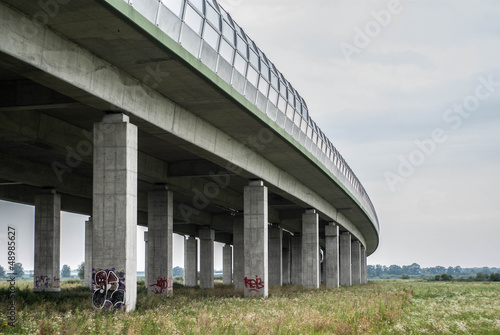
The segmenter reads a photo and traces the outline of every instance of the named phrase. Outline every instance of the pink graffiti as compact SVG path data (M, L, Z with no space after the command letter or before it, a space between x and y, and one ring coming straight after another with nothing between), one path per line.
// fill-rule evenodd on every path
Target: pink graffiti
M165 290L167 290L167 295L171 295L173 291L173 279L172 277L166 278L165 278L160 277L156 278L156 283L150 285L152 292L157 295L161 295L164 294Z
M253 279L249 279L246 277L244 278L245 286L250 292L257 292L262 289L264 288L264 283L262 279L257 276L254 276L257 278Z

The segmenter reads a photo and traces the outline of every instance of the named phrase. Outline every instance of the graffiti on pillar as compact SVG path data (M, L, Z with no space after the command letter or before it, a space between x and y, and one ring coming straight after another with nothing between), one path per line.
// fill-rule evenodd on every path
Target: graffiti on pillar
M156 283L149 285L151 291L156 295L162 295L166 292L168 295L172 295L173 291L173 278L171 277L167 278L157 277L159 278L154 278L156 279Z
M52 286L52 288L60 288L60 278L58 276L54 276Z
M250 279L247 277L244 278L245 288L250 292L258 292L262 289L264 288L264 283L262 279L257 276L255 276L255 279Z
M119 309L123 307L125 303L125 276L124 272L119 272L118 275L114 268L110 270L101 270L97 271L93 269L92 279L93 281L93 290L92 303L95 308L102 309L113 309L111 308Z
M35 279L35 288L40 289L45 289L52 288L51 278L47 276L36 276Z

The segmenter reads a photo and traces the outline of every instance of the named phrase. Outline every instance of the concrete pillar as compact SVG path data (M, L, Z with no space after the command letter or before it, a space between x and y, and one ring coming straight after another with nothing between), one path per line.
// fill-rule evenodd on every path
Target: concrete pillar
M214 288L214 247L215 231L209 228L204 228L199 231L200 239L200 288Z
M148 276L149 260L149 256L148 237L148 231L144 231L145 252L145 267L144 271L145 277L145 288L148 289Z
M34 292L53 292L60 295L60 219L61 197L52 189L48 189L42 194L35 195L35 240L34 263Z
M362 244L361 246L361 282L362 284L366 284L367 282L367 266L366 249Z
M92 220L90 217L89 220L85 222L85 245L84 266L84 287L92 288L92 233Z
M319 288L320 282L319 236L319 216L315 209L305 210L302 216L302 286L309 288Z
M351 251L351 261L352 281L352 285L357 285L361 284L361 243L358 241L354 241L352 242Z
M148 243L149 257L147 273L148 271L148 295L167 295L169 296L173 294L173 250L172 246L173 240L173 196L171 191L164 185L157 185L154 190L148 191Z
M291 237L291 283L297 285L302 285L302 237L296 233L295 235Z
M99 309L118 308L124 308L128 311L134 310L136 305L137 287L137 127L129 123L129 117L123 114L107 114L101 122L94 125L93 203L93 296L92 300L93 306Z
M189 236L185 241L184 264L184 285L187 287L194 287L198 285L198 242L194 236Z
M325 283L326 277L325 268L324 270L325 265L324 254L325 256L325 251L322 249L320 249L320 263L321 279L321 283Z
M339 227L330 223L329 225L325 226L325 253L324 257L325 283L326 287L335 288L339 287Z
M291 237L290 233L283 231L282 248L282 280L283 284L290 284L291 282L290 276L291 258L290 241Z
M233 280L235 289L244 289L244 270L245 272L244 263L244 228L243 217L238 217L233 219L233 255L234 259L233 263L234 267Z
M339 270L340 276L340 286L352 286L351 259L351 233L345 232L340 235L340 240L339 247L340 255L339 262L340 266Z
M244 189L244 277L245 286L244 291L244 296L254 296L267 297L269 284L268 275L268 191L262 181L252 181Z
M233 253L232 246L228 244L226 244L223 248L223 284L228 285L232 284L233 260Z
M283 282L282 281L282 230L279 226L268 226L268 263L269 269L268 273L269 277L269 286L281 286Z

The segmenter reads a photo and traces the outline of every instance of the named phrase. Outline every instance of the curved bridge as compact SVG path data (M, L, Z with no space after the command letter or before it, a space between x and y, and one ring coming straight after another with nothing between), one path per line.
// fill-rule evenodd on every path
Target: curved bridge
M135 290L126 290L136 281L136 224L148 226L148 244L147 283L152 294L171 294L172 232L188 236L185 242L185 285L197 285L197 236L200 240L201 287L213 287L213 240L227 244L224 249L225 283L234 280L235 287L244 289L246 295L267 295L268 286L291 282L317 288L322 278L329 287L366 282L366 257L375 251L379 242L379 225L375 210L364 188L335 147L311 118L305 101L247 34L215 0L133 0L49 0L36 2L25 0L4 0L0 5L0 81L2 96L0 100L0 198L35 205L35 290L58 291L59 255L59 211L64 210L93 216L87 224L86 249L87 278L85 284L93 286L95 307L126 306L129 310L135 307Z

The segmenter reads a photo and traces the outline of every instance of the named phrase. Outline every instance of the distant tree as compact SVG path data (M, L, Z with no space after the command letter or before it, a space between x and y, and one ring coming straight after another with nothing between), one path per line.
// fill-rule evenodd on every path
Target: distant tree
M491 281L495 281L496 282L500 281L500 273L491 273L489 277L490 282Z
M66 278L71 276L71 269L68 265L64 264L66 265L63 265L61 272L61 276L62 278Z
M450 266L449 266L446 271L447 274L450 275L454 275L455 273L455 268Z
M376 273L376 277L380 277L383 273L384 271L382 265L378 264L377 264L375 269Z
M178 266L177 266L173 268L173 277L183 277L184 275L184 269Z
M405 280L410 279L410 276L406 274L402 274L401 279Z
M487 275L488 275L492 272L491 271L489 267L483 267L481 270L481 272Z
M388 271L389 274L394 275L398 275L398 276L402 274L402 268L400 266L396 265L390 265Z
M0 278L6 277L5 276L5 270L0 264Z
M460 266L456 266L454 269L455 275L459 276L460 275L462 274L462 268Z
M78 276L82 281L84 278L85 272L84 274L85 266L85 262L83 262L78 266L77 271L78 269Z
M22 264L23 263L15 263L13 268L13 272L17 275L15 276L22 277L24 274L24 270Z
M453 278L454 277L448 274L444 273L442 274L441 275L441 281L451 281Z
M371 265L368 265L367 268L367 273L368 277L372 278L375 277L376 277L376 270L375 266Z
M476 274L476 278L474 278L478 281L485 281L489 279L489 276L481 272L480 272Z

